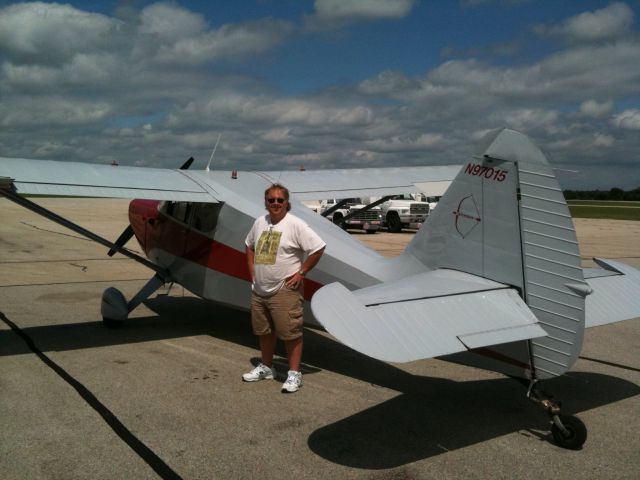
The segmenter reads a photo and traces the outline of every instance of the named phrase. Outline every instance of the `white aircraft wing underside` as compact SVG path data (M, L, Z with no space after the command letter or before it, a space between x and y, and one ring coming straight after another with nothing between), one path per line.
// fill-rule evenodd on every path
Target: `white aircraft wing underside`
M457 174L460 169L460 165L446 165L444 166L398 167L380 168L318 170L310 171L272 171L260 172L263 176L273 182L281 183L289 188L291 194L301 200L314 200L330 198L344 198L368 196L380 196L422 192L429 196L441 195L451 181Z
M18 194L54 195L120 198L138 198L181 201L204 202L216 202L215 198L203 187L187 176L180 170L118 166L70 162L9 158L0 158L0 177L12 178Z
M461 272L435 270L422 273L397 281L384 283L352 292L339 283L329 284L316 292L311 303L315 318L342 343L366 355L388 362L405 362L455 353L486 346L546 336L546 332L538 325L536 318L514 289L502 284Z
M586 309L585 324L587 328L640 317L640 271L623 263L602 259L593 259L603 268L598 275L595 269L590 269L589 276L585 276L586 281L594 291L586 297Z
M0 177L11 178L19 194L28 194L150 199L199 202L210 202L225 201L216 194L222 177L214 172L203 171L120 166L0 157ZM306 171L252 172L272 183L281 183L288 187L293 196L301 200L315 200L327 198L339 198L392 195L422 191L428 195L440 195L459 171L460 166L439 166L324 170ZM224 180L224 185L236 187L233 181Z

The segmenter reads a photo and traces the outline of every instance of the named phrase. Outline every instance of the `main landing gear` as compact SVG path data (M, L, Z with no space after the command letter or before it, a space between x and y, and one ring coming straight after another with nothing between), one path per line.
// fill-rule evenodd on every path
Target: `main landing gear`
M560 414L560 403L555 402L549 398L545 398L538 389L537 380L531 380L526 397L544 408L550 418L552 435L557 445L563 448L574 450L581 449L587 437L587 429L583 422L578 418L574 416Z
M128 303L123 294L117 289L113 287L107 288L103 293L101 307L101 312L103 319L103 325L108 328L116 328L122 326L124 322L128 317L128 313L130 312L146 299L165 283L164 278L157 272Z

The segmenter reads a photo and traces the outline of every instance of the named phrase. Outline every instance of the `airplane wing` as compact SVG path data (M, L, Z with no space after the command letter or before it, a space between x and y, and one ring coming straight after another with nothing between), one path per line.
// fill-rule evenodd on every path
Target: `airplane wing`
M368 196L380 196L422 192L428 196L441 196L460 169L460 165L442 165L440 166L403 167L322 170L304 171L275 171L259 172L273 183L277 182L287 186L293 196L301 200L313 200L329 198L344 198Z
M216 172L119 166L72 162L10 158L0 158L0 177L11 178L19 194L27 194L150 199L201 202L215 202L221 200L215 193L216 187L220 185L221 178ZM288 187L293 196L301 200L329 198L340 198L422 192L428 195L441 195L461 167L456 166L435 166L302 171L256 172L251 173L271 183L279 182Z
M515 290L506 285L463 272L442 269L427 272L351 292L339 283L333 283L319 289L312 298L311 307L317 320L342 343L366 355L388 362L405 362L455 353L486 346L546 336L546 332L538 324L536 318Z
M139 198L163 200L202 202L216 202L215 198L202 186L187 176L183 170L117 166L72 162L10 158L0 158L0 177L11 178L18 194L126 198Z
M584 269L585 279L593 291L586 299L586 314L585 321L588 328L640 317L640 296L638 290L640 283L640 271L623 263L597 258L593 260L603 269Z

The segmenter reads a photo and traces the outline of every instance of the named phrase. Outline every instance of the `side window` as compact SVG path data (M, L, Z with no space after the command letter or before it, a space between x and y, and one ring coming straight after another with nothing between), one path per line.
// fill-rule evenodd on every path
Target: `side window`
M174 205L172 216L178 221L183 223L187 223L189 218L189 214L191 209L192 204L185 202L176 202Z
M195 210L191 222L191 226L195 229L205 233L213 232L215 230L222 205L221 203L201 203L199 204L195 204Z
M175 202L167 201L161 201L159 205L158 210L162 213L168 216L173 216L173 211L175 206Z

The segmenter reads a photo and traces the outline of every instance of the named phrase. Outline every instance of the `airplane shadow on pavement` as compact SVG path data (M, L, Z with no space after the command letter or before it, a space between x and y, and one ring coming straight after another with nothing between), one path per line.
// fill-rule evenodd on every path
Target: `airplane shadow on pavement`
M386 469L396 467L516 432L540 441L552 442L548 417L543 410L525 398L525 389L509 378L474 381L458 382L426 377L414 377L409 391L380 404L318 429L311 434L308 440L309 448L318 455L332 462L351 467L367 469ZM546 388L559 399L564 399L563 414L574 414L638 395L640 387L628 381L606 375L574 371L571 376L546 382Z
M526 399L524 386L506 377L461 382L440 378L413 375L392 365L370 358L352 350L313 328L305 330L305 375L325 370L400 392L396 397L316 430L308 437L308 446L314 453L331 462L356 468L373 469L392 468L518 431L525 435L547 441L549 436L549 422L543 410ZM108 346L198 335L208 335L251 348L257 348L256 340L251 331L248 313L222 307L194 297L173 297L159 296L146 301L145 305L159 315L129 319L120 329L105 329L100 322L75 323L21 328L43 352ZM557 399L564 400L563 413L574 414L638 395L640 388L631 382L611 376L586 372L570 372L570 374L544 383L545 389L553 393ZM28 346L14 338L10 330L0 331L1 356L29 353Z
M549 419L543 409L526 398L526 390L521 383L507 377L460 382L448 379L413 375L391 365L369 358L350 349L311 330L305 333L305 357L318 367L400 392L401 394L389 400L314 431L308 439L309 448L318 455L332 462L355 468L372 469L389 469L515 432L546 442L552 442ZM558 400L563 402L562 414L572 415L638 395L640 386L626 380L607 375L589 372L571 371L567 375L542 382L542 390L550 393Z

